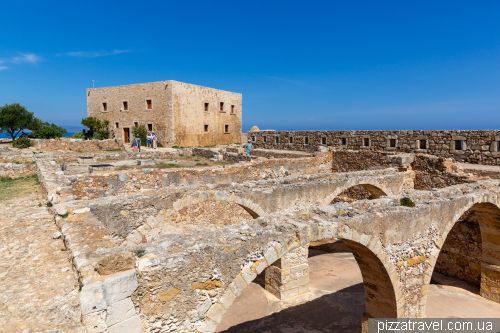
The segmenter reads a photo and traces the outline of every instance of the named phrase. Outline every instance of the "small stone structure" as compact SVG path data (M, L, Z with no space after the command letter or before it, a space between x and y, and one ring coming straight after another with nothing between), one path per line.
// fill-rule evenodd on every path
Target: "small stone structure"
M139 166L140 165L154 165L155 163L156 162L152 159L148 159L144 160L137 160Z
M97 164L93 165L89 165L88 169L89 171L89 173L99 172L108 171L114 170L114 166L110 164Z

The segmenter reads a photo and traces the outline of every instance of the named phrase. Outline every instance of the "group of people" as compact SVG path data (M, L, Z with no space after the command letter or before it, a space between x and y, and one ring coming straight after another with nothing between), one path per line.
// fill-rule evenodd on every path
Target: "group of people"
M152 132L147 134L146 138L147 148L157 149L157 137L154 132ZM132 143L132 150L135 152L140 152L141 142L141 138L137 135L133 136Z

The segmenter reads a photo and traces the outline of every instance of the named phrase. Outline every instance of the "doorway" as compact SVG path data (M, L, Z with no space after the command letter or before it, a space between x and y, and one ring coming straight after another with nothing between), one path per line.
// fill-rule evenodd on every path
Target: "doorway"
M124 143L130 143L130 132L129 128L123 128L124 138Z

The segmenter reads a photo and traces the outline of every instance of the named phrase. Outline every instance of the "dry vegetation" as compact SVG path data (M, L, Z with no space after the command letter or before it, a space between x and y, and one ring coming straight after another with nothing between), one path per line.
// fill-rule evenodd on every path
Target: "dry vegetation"
M34 195L41 195L41 190L40 183L36 174L28 177L18 178L0 177L0 201L3 201L16 198L28 197Z

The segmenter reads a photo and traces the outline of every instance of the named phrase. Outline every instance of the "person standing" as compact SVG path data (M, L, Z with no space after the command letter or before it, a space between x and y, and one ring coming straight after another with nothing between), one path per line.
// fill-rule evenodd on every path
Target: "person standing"
M137 146L136 137L134 136L132 141L132 145L131 146L133 151L136 152L137 150Z
M147 137L147 148L151 148L151 141L152 137L151 133L148 133L146 139Z
M245 148L248 155L251 155L252 150L253 146L253 143L252 145L251 140L247 140L249 141L245 144L244 148Z
M136 136L137 146L138 152L140 152L141 142L141 138L138 136L140 135Z
M154 132L152 132L153 145L153 149L157 149L157 138Z

